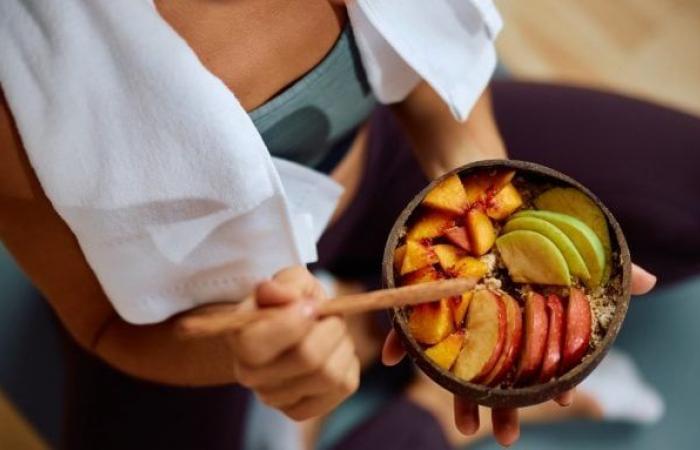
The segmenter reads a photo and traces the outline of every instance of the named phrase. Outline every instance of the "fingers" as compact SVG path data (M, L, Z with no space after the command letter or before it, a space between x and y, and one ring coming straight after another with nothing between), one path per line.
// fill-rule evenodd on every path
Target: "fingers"
M304 299L314 299L319 300L325 297L322 287L316 278L303 266L296 266L282 270L277 273L272 280L261 283L257 286L255 295L258 306L276 306L285 304Z
M358 358L353 358L352 366L344 378L340 388L325 395L304 398L294 405L288 408L281 409L286 415L294 420L300 421L323 414L335 407L347 397L356 391L359 383L360 364Z
M387 366L393 366L399 363L405 355L405 351L395 331L392 329L387 336L383 346L381 360Z
M636 264L632 264L631 283L631 293L634 295L642 295L647 293L652 290L656 283L657 277L650 273Z
M319 369L333 352L335 348L345 336L347 329L346 324L340 319L336 317L331 317L322 320L315 325L303 341L292 350L282 355L275 361L267 366L250 368L251 371L255 371L256 384L262 386L271 384L275 380L287 379L311 373ZM244 375L248 368L242 368Z
M265 319L251 324L231 335L231 345L235 349L239 362L247 366L258 366L266 364L289 348L297 344L311 329L315 322L314 318L315 306L307 302L297 302L287 306L271 310Z
M346 376L354 363L354 348L352 339L348 336L340 343L329 357L324 359L325 364L321 366L313 373L297 377L268 388L262 388L258 389L259 396L263 402L272 407L283 408L293 405L303 398L314 396L337 389L342 391Z
M492 423L494 436L499 444L507 447L513 444L519 439L520 431L519 427L518 410L515 408L494 408L492 411Z
M460 397L454 397L454 410L455 424L460 432L465 435L474 435L478 430L480 425L479 416L478 405Z
M575 390L571 388L571 390L565 392L561 394L554 398L554 401L563 407L567 407L571 405L573 402L575 394Z

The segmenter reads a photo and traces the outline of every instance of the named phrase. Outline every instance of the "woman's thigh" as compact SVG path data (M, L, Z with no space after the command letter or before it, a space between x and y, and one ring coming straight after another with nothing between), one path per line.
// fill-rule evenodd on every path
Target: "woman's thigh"
M65 396L66 406L62 447L68 450L92 450L155 449L184 450L198 449L217 450L233 450L242 448L244 421L250 393L246 390L236 386L197 388L181 388L150 383L122 374L81 349L71 341L67 341L68 384Z
M598 91L557 85L514 82L501 82L493 84L493 102L496 118L511 158L533 161L558 169L588 186L610 209L621 224L629 243L634 260L659 274L661 283L700 273L700 203L697 199L700 193L700 119L650 103Z
M496 82L492 86L495 115L511 158L533 161L555 168L579 180L603 200L620 222L626 234L635 260L658 274L662 282L676 280L700 272L700 203L696 199L700 192L700 119L649 103L597 91L556 85L515 82ZM410 200L427 183L399 126L387 108L380 106L371 119L365 174L356 198L344 215L324 235L319 244L320 265L341 275L362 278L372 288L380 285L381 259L386 239L395 219Z

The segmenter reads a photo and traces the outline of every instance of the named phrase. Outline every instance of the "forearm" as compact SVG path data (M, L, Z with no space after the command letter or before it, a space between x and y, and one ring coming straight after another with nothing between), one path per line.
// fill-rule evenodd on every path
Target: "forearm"
M117 369L133 376L151 381L174 385L191 386L222 385L235 382L234 356L228 341L221 336L195 337L185 337L178 327L179 318L174 318L159 324L140 326L130 324L115 316L104 327L94 343L92 350L95 354Z
M424 81L402 102L392 107L414 148L417 158L423 169L430 178L436 177L458 166L479 160L505 158L507 155L494 118L488 89L483 93L476 103L467 120L462 123L455 119L447 106Z

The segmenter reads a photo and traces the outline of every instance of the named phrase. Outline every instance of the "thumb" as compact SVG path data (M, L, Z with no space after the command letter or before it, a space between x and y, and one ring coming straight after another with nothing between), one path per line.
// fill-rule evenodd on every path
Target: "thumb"
M389 366L393 366L397 364L402 360L406 353L395 331L392 329L387 336L383 346L381 358L384 365Z
M260 307L267 307L285 305L300 300L298 293L297 291L288 287L275 280L271 280L260 283L257 287L255 293L256 304Z

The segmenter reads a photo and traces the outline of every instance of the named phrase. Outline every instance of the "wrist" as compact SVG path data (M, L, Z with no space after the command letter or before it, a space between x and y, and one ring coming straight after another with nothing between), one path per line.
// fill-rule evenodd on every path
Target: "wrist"
M507 159L508 155L502 142L499 136L491 138L478 140L473 138L462 136L462 138L450 142L443 140L432 145L432 151L417 152L418 159L423 170L430 179L436 178L458 167L478 161L493 159Z

